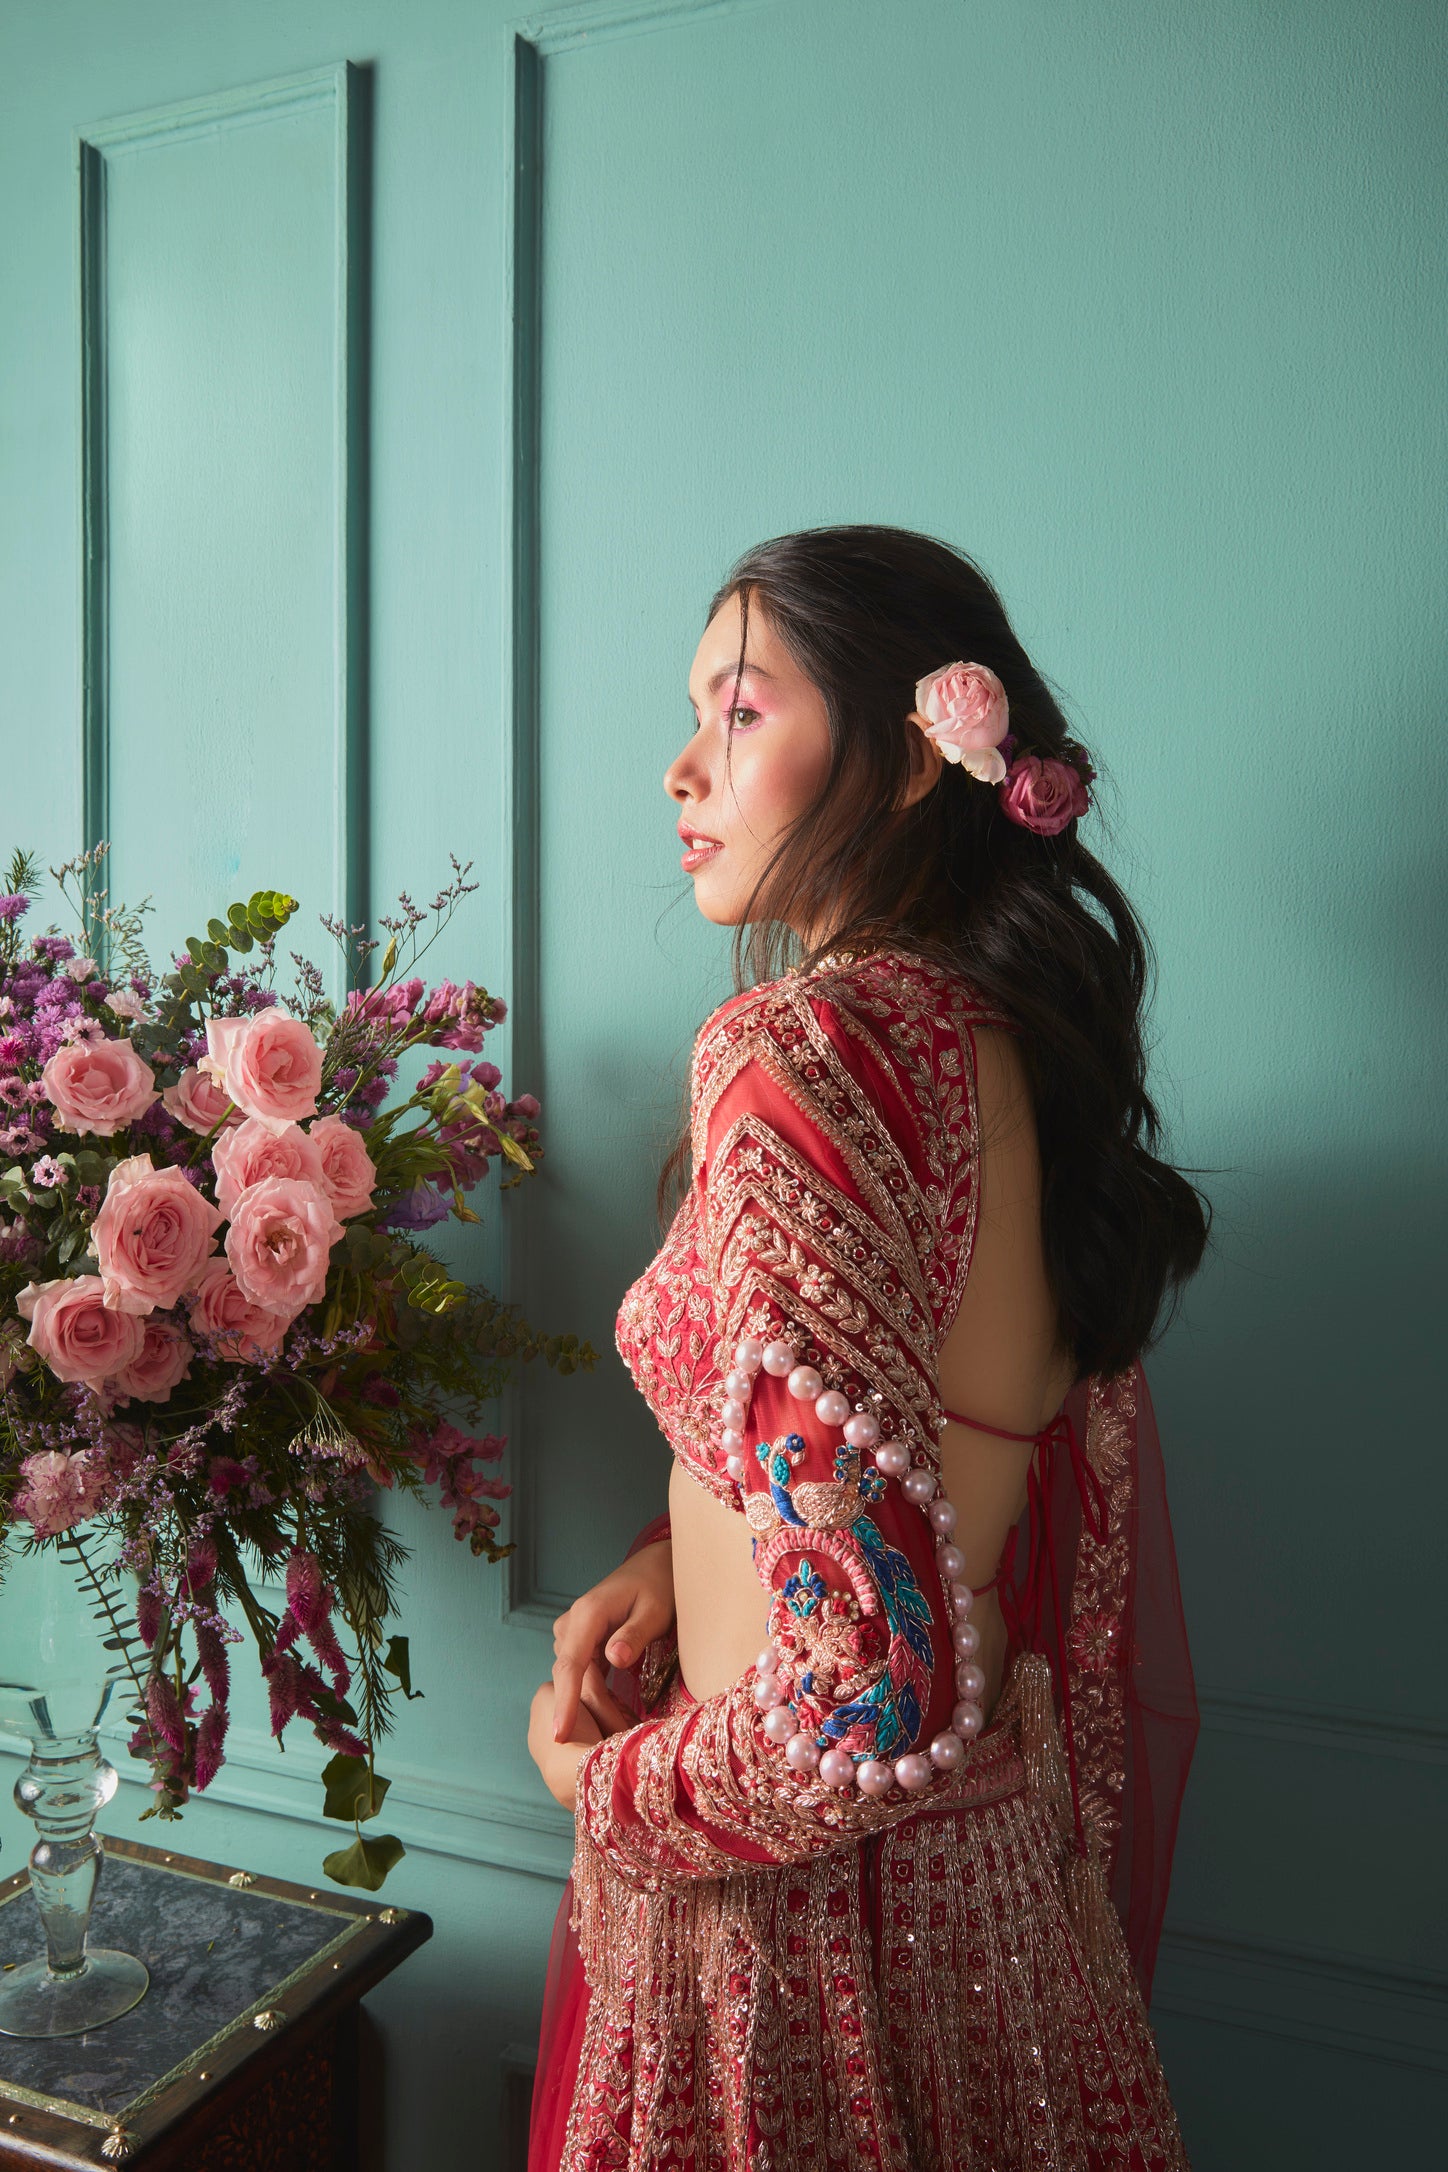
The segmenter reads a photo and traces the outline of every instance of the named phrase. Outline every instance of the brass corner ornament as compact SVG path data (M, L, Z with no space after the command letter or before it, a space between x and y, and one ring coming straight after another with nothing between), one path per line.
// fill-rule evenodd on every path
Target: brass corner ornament
M111 2162L124 2162L134 2155L136 2146L133 2136L122 2127L117 2126L108 2133L102 2143L100 2152L103 2158Z
M253 2018L253 2027L260 2032L269 2033L283 2026L287 2018L282 2010L275 2008L261 2009Z
M394 1926L402 1922L405 1918L406 1911L392 1906L387 1906L380 1910L377 1920L386 1926Z
M252 1874L245 1870L238 1870L229 1875L226 1882L231 1888L242 1889L250 1888L255 1882Z

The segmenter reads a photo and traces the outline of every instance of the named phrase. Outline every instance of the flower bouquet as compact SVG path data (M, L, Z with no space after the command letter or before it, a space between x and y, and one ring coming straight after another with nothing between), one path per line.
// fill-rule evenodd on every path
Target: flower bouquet
M53 872L77 930L24 936L38 871L18 853L0 895L0 1552L66 1549L126 1668L135 1696L133 1751L151 1762L152 1814L173 1818L224 1762L233 1644L254 1640L276 1737L301 1719L333 1754L324 1774L327 1814L353 1820L357 1837L324 1864L334 1881L376 1889L403 1851L395 1837L361 1832L387 1787L373 1760L396 1694L414 1696L406 1638L391 1631L404 1545L373 1511L376 1487L438 1496L473 1553L497 1562L502 1438L474 1428L518 1361L540 1356L563 1373L596 1361L575 1336L539 1336L513 1307L452 1278L420 1237L444 1217L478 1221L467 1200L497 1163L504 1186L534 1170L541 1155L532 1095L508 1099L482 1045L505 1005L473 982L426 987L413 968L474 885L461 865L426 911L404 895L381 940L323 917L344 958L345 995L335 1002L317 965L290 952L292 991L279 996L277 942L296 901L267 891L234 905L160 975L146 962L141 909L113 908L99 882L104 845Z

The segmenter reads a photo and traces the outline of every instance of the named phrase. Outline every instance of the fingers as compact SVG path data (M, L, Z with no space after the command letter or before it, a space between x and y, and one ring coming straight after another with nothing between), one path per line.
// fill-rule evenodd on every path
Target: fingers
M602 1732L606 1734L633 1727L636 1723L636 1716L616 1699L609 1691L601 1670L595 1665L588 1670L582 1686L581 1699L584 1706L596 1721Z

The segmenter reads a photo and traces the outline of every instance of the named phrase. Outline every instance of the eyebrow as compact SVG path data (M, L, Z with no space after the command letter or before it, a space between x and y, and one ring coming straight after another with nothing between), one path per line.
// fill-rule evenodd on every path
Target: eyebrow
M751 676L772 681L773 675L754 663L746 661L741 671L737 663L728 664L714 673L707 683L706 691L710 694L716 692L725 682L733 679L738 671L741 678Z

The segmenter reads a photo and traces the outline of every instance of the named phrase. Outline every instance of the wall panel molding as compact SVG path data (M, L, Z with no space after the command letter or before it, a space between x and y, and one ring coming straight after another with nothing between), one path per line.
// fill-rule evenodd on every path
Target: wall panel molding
M331 122L334 161L332 255L335 318L332 400L333 526L331 780L329 909L349 924L364 920L367 906L366 707L367 648L366 537L368 400L371 78L366 70L345 62L83 126L76 134L78 204L81 476L81 721L84 837L88 847L113 835L112 650L109 189L119 163L226 132L276 126L319 111Z
M1151 2010L1298 2041L1393 2065L1448 2072L1448 1975L1383 1964L1367 1957L1325 1949L1285 1947L1266 1940L1224 1938L1207 1930L1169 1924L1163 1934Z

